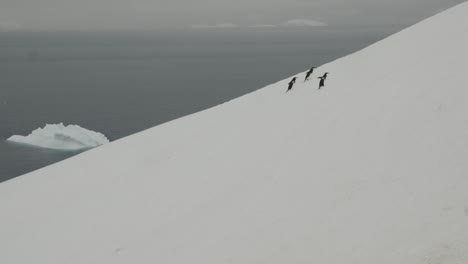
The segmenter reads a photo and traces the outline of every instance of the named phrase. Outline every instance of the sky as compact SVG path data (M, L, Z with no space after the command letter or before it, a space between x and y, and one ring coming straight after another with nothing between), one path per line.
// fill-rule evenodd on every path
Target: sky
M339 26L351 25L364 27L369 26L410 25L466 0L235 0L81 0L0 0L0 31L24 30L31 31L66 31L137 30L168 30L190 28L208 28L221 27L226 28L245 27L310 26L318 25ZM305 23L293 23L298 20Z

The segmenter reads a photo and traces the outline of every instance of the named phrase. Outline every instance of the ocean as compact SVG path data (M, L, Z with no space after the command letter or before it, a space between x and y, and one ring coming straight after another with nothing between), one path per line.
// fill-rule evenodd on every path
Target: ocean
M48 32L6 32L0 33L0 183L81 153L43 149L10 143L5 140L13 135L27 135L33 130L48 124L75 124L104 134L112 141L169 121L216 105L253 91L307 69L336 59L358 50L393 33L395 29L372 32L361 30L337 30L325 29L293 30L262 29L240 30L222 30L201 29L176 32L135 32L131 33L101 32L90 33Z

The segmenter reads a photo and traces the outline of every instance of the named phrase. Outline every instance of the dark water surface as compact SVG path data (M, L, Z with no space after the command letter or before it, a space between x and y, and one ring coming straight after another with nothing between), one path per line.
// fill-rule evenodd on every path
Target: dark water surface
M360 49L392 33L394 29L378 33L323 30L294 31L290 32L267 30L237 31L221 32L200 30L191 32L159 33L0 33L0 182L40 168L79 153L35 148L5 142L7 138L14 134L26 135L36 128L55 123L76 124L88 129L104 133L111 141L191 113L199 111L255 90L304 70L312 66L328 62Z

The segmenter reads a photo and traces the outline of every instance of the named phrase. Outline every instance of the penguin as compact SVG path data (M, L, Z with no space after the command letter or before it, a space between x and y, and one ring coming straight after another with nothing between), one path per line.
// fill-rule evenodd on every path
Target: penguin
M288 84L288 88L286 92L288 92L292 89L294 84L295 84L297 77L294 77Z
M314 69L316 69L316 67L312 67L306 74L306 76L304 82L306 82L309 78L312 73L313 73Z
M322 87L325 87L325 83L326 77L322 77L324 76L317 78L320 79L319 88L318 87L319 91Z

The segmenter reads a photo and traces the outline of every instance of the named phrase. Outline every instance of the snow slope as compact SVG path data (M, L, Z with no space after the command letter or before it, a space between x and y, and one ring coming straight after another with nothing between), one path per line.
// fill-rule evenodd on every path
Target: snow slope
M88 149L109 143L109 140L102 134L97 132L91 131L76 125L71 125L65 126L61 123L59 124L48 124L43 128L39 128L33 131L30 135L26 136L15 135L9 138L8 141L45 148L63 150L75 150Z
M303 84L300 80L292 92L285 95L288 79L222 105L154 128L90 151L44 169L0 184L0 262L9 264L30 263L64 264L149 263L179 264L184 263L258 263L457 264L468 263L468 91L467 87L468 37L468 4L464 3L352 55L320 67L315 75L331 72L325 89L318 92L316 82Z

